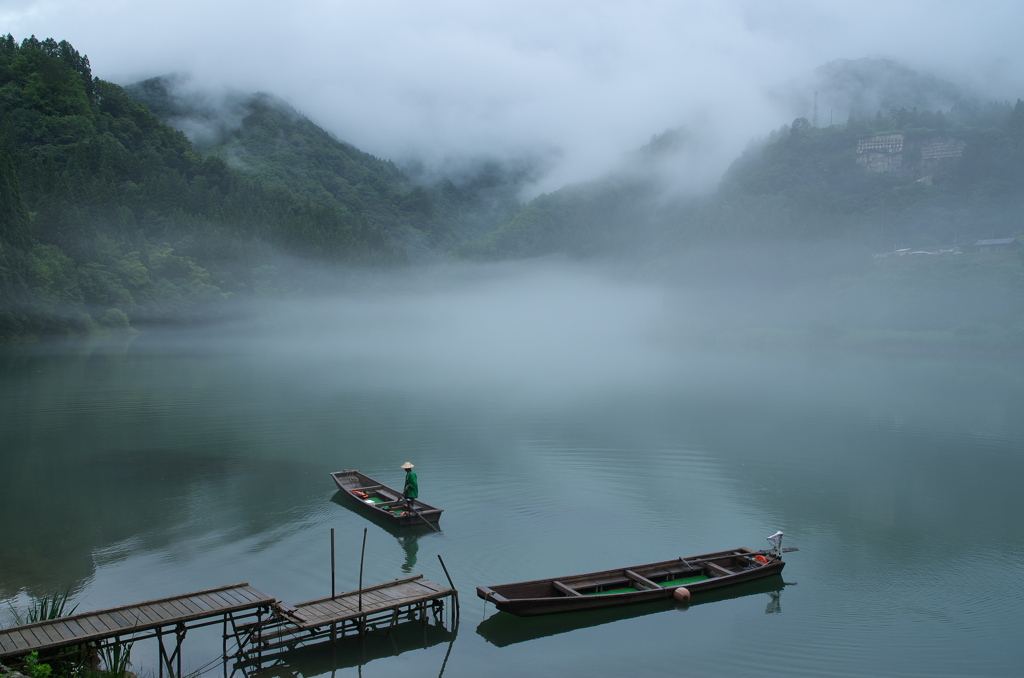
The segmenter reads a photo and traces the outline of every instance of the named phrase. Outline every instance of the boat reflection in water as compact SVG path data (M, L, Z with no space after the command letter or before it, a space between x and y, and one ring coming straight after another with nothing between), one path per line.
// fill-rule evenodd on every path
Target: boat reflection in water
M370 632L361 638L356 636L302 646L278 654L259 663L255 660L246 666L237 665L235 669L242 669L242 674L248 678L296 678L317 676L348 668L360 667L376 659L398 656L403 653L427 648L447 642L451 645L458 631L431 622L425 623L421 620L413 620L395 625L389 632Z
M693 606L767 593L769 599L764 610L765 614L781 614L781 593L785 586L791 586L795 584L784 582L781 574L722 589L709 591L694 596L688 604L681 603L672 599L621 607L524 618L500 611L487 618L477 626L476 632L490 643L499 647L619 621L672 610L684 611Z
M404 561L401 567L402 571L411 574L417 563L420 538L426 535L435 533L435 529L424 523L405 525L400 525L391 520L370 513L360 514L393 536L404 553ZM345 495L346 493L339 490L331 498L332 502L351 511L357 511Z

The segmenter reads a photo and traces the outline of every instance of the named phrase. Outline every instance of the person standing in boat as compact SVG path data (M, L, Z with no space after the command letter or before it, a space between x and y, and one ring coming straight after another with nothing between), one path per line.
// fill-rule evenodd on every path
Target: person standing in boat
M418 481L417 474L413 471L414 465L409 462L405 462L401 467L406 471L406 477L402 497L405 501L407 505L412 506L416 498L418 498Z

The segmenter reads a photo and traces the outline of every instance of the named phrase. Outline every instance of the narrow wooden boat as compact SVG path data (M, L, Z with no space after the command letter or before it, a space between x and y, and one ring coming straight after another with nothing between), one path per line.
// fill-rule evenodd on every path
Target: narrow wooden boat
M495 604L498 609L519 616L532 616L612 607L672 598L677 589L686 588L692 595L779 574L785 566L781 553L798 550L794 548L781 549L781 532L771 537L773 548L759 551L744 547L732 550L603 571L501 585L476 587L478 596Z
M476 633L493 645L501 647L648 615L657 614L687 607L767 594L765 614L769 614L786 585L781 575L774 575L700 594L684 604L671 598L646 603L595 610L580 614L559 615L555 614L538 617L519 617L501 612L490 615L476 627Z
M330 474L338 487L351 500L352 504L399 525L434 524L439 522L442 510L424 503L418 499L413 500L410 508L401 498L402 492L376 481L357 470L344 470Z

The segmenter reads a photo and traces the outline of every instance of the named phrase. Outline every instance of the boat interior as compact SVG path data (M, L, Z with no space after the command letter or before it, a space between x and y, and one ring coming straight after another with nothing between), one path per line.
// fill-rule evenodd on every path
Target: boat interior
M655 564L569 577L493 587L496 592L507 598L533 598L628 593L656 589L690 585L707 580L736 574L765 564L756 559L756 552L737 552L710 560L705 557L694 558L692 562L682 559Z
M375 505L381 508L385 508L390 504L396 503L399 499L396 493L389 491L381 485L365 485L367 486L354 487L348 490L352 494L366 503Z
M345 491L352 495L357 499L382 510L398 514L403 513L406 509L405 504L398 491L374 481L358 472L339 473L331 474L345 487ZM428 506L417 500L413 500L413 506L415 510L428 512L436 510L432 507Z

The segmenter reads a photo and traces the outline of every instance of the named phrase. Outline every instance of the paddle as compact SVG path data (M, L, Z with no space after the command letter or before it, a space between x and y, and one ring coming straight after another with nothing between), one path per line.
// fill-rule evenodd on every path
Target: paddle
M407 500L407 508L420 518L429 527L436 532L440 534L440 530L436 527L420 514L421 513L414 508L414 500Z

